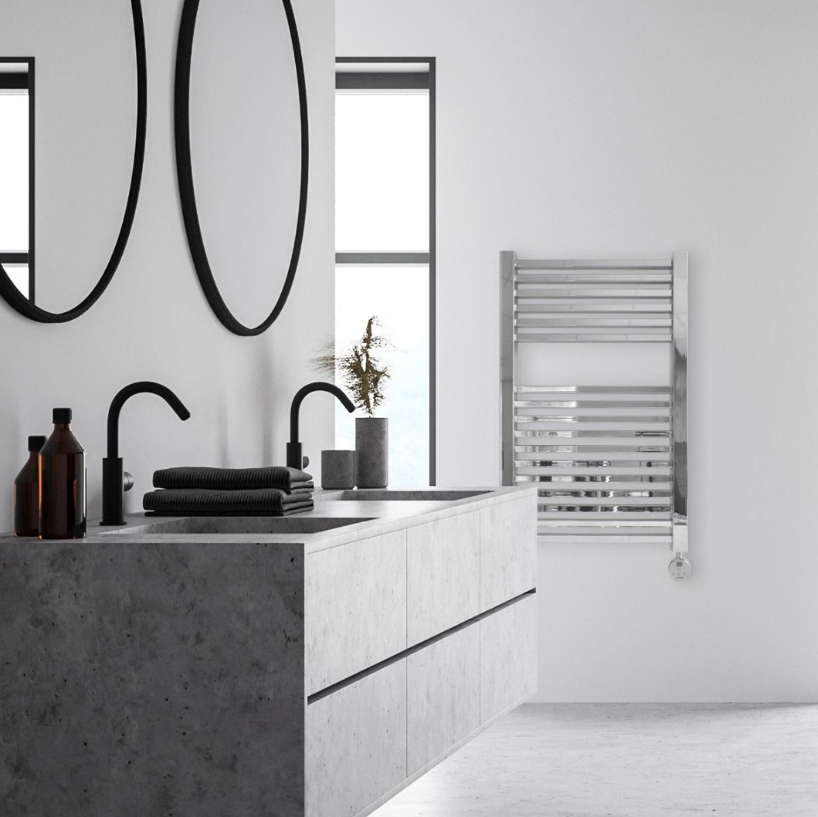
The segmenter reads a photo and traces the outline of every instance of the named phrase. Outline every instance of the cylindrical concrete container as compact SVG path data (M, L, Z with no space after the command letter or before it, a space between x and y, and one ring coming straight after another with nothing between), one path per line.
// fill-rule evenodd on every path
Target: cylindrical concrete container
M355 450L323 450L321 464L321 484L323 489L327 490L352 489L355 485Z
M386 488L388 484L388 418L356 418L356 450L355 475L357 488Z

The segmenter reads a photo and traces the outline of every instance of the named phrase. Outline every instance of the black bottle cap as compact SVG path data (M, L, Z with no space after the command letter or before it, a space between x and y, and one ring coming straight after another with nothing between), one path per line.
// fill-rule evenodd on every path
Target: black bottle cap
M39 451L43 447L45 443L47 438L44 436L28 436L28 451L31 452Z
M72 408L53 408L53 423L70 423L72 420Z

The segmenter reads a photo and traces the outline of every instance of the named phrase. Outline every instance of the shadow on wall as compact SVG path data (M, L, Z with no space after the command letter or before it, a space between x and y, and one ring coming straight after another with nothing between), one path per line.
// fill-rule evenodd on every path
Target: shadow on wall
M230 427L228 415L229 414L226 402L227 396L224 391L216 391L215 420L215 433L217 442L218 462L220 466L226 466L229 464L230 452Z
M263 464L275 464L272 460L275 446L274 431L276 424L272 415L274 403L273 384L276 380L275 361L270 344L262 344L258 350L256 362L256 376L255 381L258 390L254 397L256 404L262 415L261 430L262 428L261 448Z

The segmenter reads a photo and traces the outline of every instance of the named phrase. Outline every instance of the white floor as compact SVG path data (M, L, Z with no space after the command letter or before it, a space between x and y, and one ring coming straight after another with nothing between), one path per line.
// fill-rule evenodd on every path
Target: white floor
M514 711L374 813L373 817L641 817L688 817L692 815L716 815L720 817L818 817L818 705L528 704Z

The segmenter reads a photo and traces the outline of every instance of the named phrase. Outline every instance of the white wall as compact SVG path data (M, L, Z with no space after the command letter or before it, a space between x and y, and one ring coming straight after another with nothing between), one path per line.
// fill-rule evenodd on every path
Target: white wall
M814 46L818 7L812 0L511 0L501 3L447 0L337 0L337 50L342 56L433 56L438 58L438 473L441 484L495 483L498 474L497 251L511 248L524 257L660 256L686 248L691 261L690 490L692 580L673 584L666 575L669 552L647 546L540 548L540 701L818 701L818 550L815 530L818 436L814 415L818 237L818 52Z
M41 325L24 319L0 301L0 484L6 485L6 501L0 504L0 531L12 528L11 481L26 458L26 436L49 432L52 406L74 407L74 431L89 452L89 516L100 517L101 459L105 454L105 421L112 396L124 385L139 379L157 380L175 390L193 415L183 424L163 401L151 395L133 397L122 412L120 442L126 468L136 476L136 487L127 497L130 510L139 510L153 469L184 464L251 466L284 462L290 401L297 388L315 378L308 362L333 326L333 236L334 8L330 0L295 0L305 64L311 129L311 170L307 222L301 263L291 297L280 319L261 337L243 339L228 332L212 314L202 293L189 256L178 202L173 151L172 106L173 70L181 0L143 0L148 52L149 109L145 173L135 223L120 269L102 299L82 318L63 325ZM32 6L25 0L9 0L0 6L0 55L34 56L44 62L65 31L57 26L31 27ZM302 440L318 465L320 449L333 446L331 399L317 396L303 405ZM81 182L117 209L117 227L123 213L118 200L126 195L101 173L90 173ZM101 162L123 151L121 143L100 144ZM60 103L38 86L38 112ZM270 275L269 267L260 256L251 276ZM104 243L109 253L116 234L108 231ZM74 263L69 253L62 261L70 275ZM210 234L211 241L230 241L232 236ZM88 31L88 48L101 32ZM258 88L239 88L238 93L258 94ZM98 228L91 221L84 226L89 236ZM129 14L130 4L122 0L123 13ZM37 243L49 242L42 230ZM125 153L132 154L132 136ZM132 51L132 41L120 46Z

